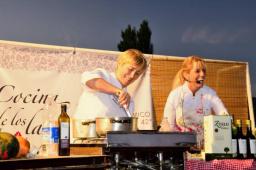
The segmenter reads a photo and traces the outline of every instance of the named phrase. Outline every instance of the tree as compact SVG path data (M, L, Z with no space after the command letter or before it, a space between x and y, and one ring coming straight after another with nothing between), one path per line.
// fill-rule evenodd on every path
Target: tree
M137 43L136 30L134 26L133 30L129 24L126 30L121 32L121 36L123 40L118 44L118 47L119 51L125 51L127 49L131 48L135 48L137 47Z
M143 52L144 53L152 54L153 52L153 44L151 42L151 30L149 29L148 22L144 20L140 26L140 28L138 32L137 33L137 40L138 40L137 44L137 48Z
M131 48L135 48L143 52L144 53L152 54L153 52L153 45L151 42L151 31L146 20L142 20L144 21L140 24L140 28L137 32L135 27L132 29L130 25L123 31L121 31L121 35L122 39L117 46L119 51L124 51Z

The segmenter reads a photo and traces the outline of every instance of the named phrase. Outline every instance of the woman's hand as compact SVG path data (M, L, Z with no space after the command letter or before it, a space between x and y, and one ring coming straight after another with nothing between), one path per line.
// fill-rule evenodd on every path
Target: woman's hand
M120 105L120 106L127 107L128 109L129 106L131 97L130 97L129 93L123 90L119 90L116 94L118 97L118 101Z
M96 78L91 80L90 80L86 82L86 85L90 88L96 90L100 92L109 94L113 95L113 94L117 96L118 97L118 101L120 105L120 106L125 107L129 107L131 97L130 97L129 93L122 89L120 89L111 84L105 80L101 78Z

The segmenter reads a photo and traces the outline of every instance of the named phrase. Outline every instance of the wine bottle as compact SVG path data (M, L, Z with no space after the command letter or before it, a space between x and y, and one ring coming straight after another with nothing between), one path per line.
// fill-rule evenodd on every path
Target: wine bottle
M232 143L232 157L235 158L237 157L237 142L238 144L237 135L237 126L235 124L234 119L234 115L232 115L231 118L231 123L232 141L231 139Z
M246 120L246 124L247 130L246 136L247 150L247 158L255 158L256 150L256 145L255 147L256 143L255 137L252 133L251 127L251 123L250 120Z
M65 104L61 104L61 113L58 119L59 127L59 156L66 156L70 155L70 119L67 113L67 105Z
M246 154L247 156L247 151L246 138L243 134L242 129L242 121L240 120L236 120L237 128L237 138L238 140L237 147L238 145L237 150L237 158L241 159L245 159L247 157Z

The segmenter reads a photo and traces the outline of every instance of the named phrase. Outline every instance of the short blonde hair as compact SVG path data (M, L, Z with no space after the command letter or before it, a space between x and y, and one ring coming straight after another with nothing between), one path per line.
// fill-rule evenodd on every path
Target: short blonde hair
M139 66L141 66L142 70L145 70L147 66L147 62L142 52L136 49L129 49L125 51L120 54L117 60L117 66L122 65L128 63L134 63Z
M206 65L205 61L199 56L193 55L192 56L188 56L183 62L181 68L177 73L173 81L172 90L183 84L184 84L185 80L186 80L184 76L184 73L189 73L193 67L193 64L196 63L199 65L199 68L204 69L205 69L206 72Z

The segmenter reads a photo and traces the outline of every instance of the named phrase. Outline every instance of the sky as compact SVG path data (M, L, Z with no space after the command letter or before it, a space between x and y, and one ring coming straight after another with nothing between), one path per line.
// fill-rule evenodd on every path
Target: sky
M256 8L256 0L131 0L127 1L123 0L0 0L0 39L5 40L18 41L54 45L87 48L117 51L117 45L121 39L121 31L126 29L128 24L138 29L143 20L147 20L152 33L151 40L154 46L154 54L174 56L187 56L192 54L196 54L211 59L218 59L238 61L244 61L249 63L252 91L254 97L256 97Z

